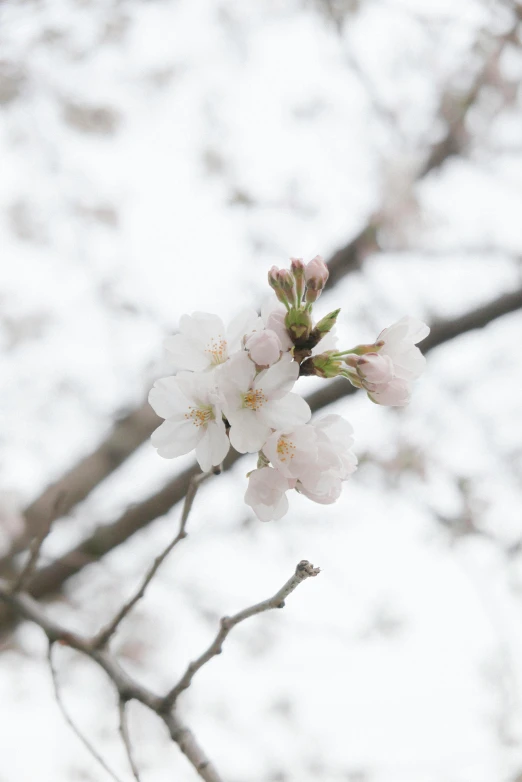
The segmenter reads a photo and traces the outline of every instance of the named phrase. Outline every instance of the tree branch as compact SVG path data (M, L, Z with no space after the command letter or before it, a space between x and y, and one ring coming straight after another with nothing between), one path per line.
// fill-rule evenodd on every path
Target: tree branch
M94 648L103 648L110 640L123 620L136 604L144 595L147 588L160 566L177 544L186 537L186 525L199 486L209 477L220 472L220 467L208 472L194 475L190 478L181 516L178 532L161 554L157 556L147 572L138 590L122 607L105 628L101 630L94 640Z
M215 656L221 654L223 644L233 627L251 617L268 610L284 607L286 598L307 578L317 576L321 570L306 560L302 560L297 566L294 574L273 597L249 607L230 617L223 617L220 621L220 627L215 638L208 648L194 661L190 663L180 680L169 692L164 701L164 709L171 710L180 694L191 685L193 678L198 671Z

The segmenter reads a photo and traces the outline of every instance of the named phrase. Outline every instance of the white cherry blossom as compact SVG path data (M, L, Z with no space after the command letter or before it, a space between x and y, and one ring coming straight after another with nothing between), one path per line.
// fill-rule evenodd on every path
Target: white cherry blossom
M263 453L277 471L281 473L285 478L297 480L296 488L311 499L322 504L333 503L341 494L341 485L356 468L357 460L351 449L353 442L353 429L347 421L338 415L328 415L311 424L274 432L268 439L263 448Z
M416 380L425 369L426 360L416 344L428 336L430 329L426 324L419 320L406 316L380 333L376 344L384 343L378 352L379 356L388 356L393 363L393 377L408 381Z
M277 520L283 517L288 510L289 505L286 493L296 483L285 478L279 471L267 466L250 472L248 486L245 496L245 503L251 507L261 521Z
M222 320L217 315L201 312L196 312L191 315L183 315L180 320L180 333L166 339L165 344L175 368L181 370L202 371L214 368L226 362L231 354L240 347L243 336L250 333L256 328L262 327L262 322L255 310L251 309L245 309L234 318L226 330Z
M429 327L421 321L409 317L405 317L382 331L376 342L376 352L366 354L357 360L356 368L357 374L370 399L378 404L392 406L404 406L409 403L411 395L411 384L424 370L426 361L416 344L429 334Z
M256 367L244 351L233 356L221 370L218 377L219 388L223 397L223 410L231 426L229 437L235 449L242 453L259 451L273 429L305 423L311 418L311 412L309 406L303 398L290 391L298 377L299 367L288 354L284 354L280 360L268 369L256 375Z
M151 441L163 458L171 458L188 453L195 449L198 462L202 470L206 471L222 462L230 447L212 373L181 372L175 377L167 377L156 381L149 394L149 403L159 416L166 419L152 434Z

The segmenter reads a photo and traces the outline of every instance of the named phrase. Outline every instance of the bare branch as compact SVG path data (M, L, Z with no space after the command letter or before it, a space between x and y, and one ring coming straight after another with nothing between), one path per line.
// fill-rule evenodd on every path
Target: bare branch
M133 757L132 746L129 733L126 710L126 701L120 698L119 701L119 730L124 745L131 770L136 782L141 782L139 773Z
M106 627L99 632L93 642L94 648L103 648L110 640L123 620L136 604L144 595L148 586L163 562L178 543L186 537L186 524L199 486L209 477L220 472L222 468L217 468L209 472L193 475L190 479L182 510L178 532L161 554L157 556L147 572L138 590L122 607Z
M249 607L230 617L223 617L220 621L220 628L215 638L208 648L194 661L190 663L180 680L170 691L164 701L164 709L171 710L180 694L191 685L192 679L199 670L214 657L221 654L223 644L233 627L251 617L268 610L284 607L286 598L307 578L317 576L321 570L306 560L302 560L297 566L294 574L273 597Z
M49 640L47 657L52 679L55 699L65 721L69 726L91 755L98 763L111 777L116 782L121 782L120 778L116 775L97 751L93 745L81 731L75 723L68 712L62 699L58 681L58 678L52 655L54 644L53 640Z
M23 617L39 625L45 633L51 647L56 641L60 641L81 653L95 662L104 670L114 685L121 701L137 700L156 714L165 724L171 737L199 775L206 782L222 782L221 778L214 767L208 759L192 733L183 723L178 715L165 710L165 697L160 697L139 683L124 671L116 659L105 650L94 649L90 641L72 632L49 617L31 596L23 592L13 593L8 582L0 578L0 598ZM72 722L64 710L58 689L57 699L69 725ZM53 681L57 680L52 667ZM79 735L75 726L71 725L75 731ZM79 736L84 743L84 737ZM50 665L52 660L49 653Z

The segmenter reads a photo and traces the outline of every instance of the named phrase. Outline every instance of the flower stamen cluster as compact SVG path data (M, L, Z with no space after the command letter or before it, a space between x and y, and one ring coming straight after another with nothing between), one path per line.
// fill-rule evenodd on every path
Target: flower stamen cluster
M421 374L426 361L416 346L430 331L423 322L406 317L382 331L374 342L338 351L334 332L339 308L314 323L313 307L328 280L328 270L320 255L306 264L299 258L291 259L290 269L271 268L267 277L276 297L259 314L253 310L243 310L226 329L219 316L198 312L181 317L179 333L166 339L166 348L178 374L157 380L148 397L152 408L165 420L150 438L162 457L171 458L194 451L202 471L221 464L231 446L241 453L258 453L257 468L250 472L245 501L262 521L281 518L288 510L288 491L295 491L318 503L327 505L339 499L343 483L357 467L352 426L339 415L328 415L311 422L311 410L305 400L292 390L300 375L314 375L326 379L340 376L366 391L371 400L382 405L404 406L410 399L412 382Z

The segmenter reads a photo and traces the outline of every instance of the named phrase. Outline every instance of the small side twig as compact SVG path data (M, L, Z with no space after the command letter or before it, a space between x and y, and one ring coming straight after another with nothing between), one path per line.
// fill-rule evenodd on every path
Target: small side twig
M177 544L187 536L186 527L196 494L201 484L212 475L221 472L219 467L209 472L196 474L190 480L184 502L178 532L161 554L157 556L148 570L139 588L135 593L121 608L114 617L95 637L92 643L94 649L100 649L107 645L123 620L136 604L144 595L147 588L161 565Z
M42 525L40 532L32 538L29 547L29 556L26 563L15 580L11 588L13 593L24 589L31 579L39 559L42 546L49 534L54 520L58 516L60 507L65 497L65 493L61 491L56 498L48 518Z
M127 701L120 697L119 700L119 730L125 749L130 767L133 775L136 782L141 782L139 772L135 763L132 750L132 746L128 726L126 709Z
M55 699L65 721L69 726L91 755L98 763L111 777L116 782L121 782L120 778L116 775L97 751L89 740L84 735L73 721L64 704L61 694L58 682L58 678L52 655L54 646L54 642L49 640L47 657L52 679Z
M172 708L180 694L191 685L192 680L196 673L210 660L222 652L223 643L234 626L251 617L268 610L284 607L286 598L306 579L318 575L320 570L306 560L302 560L297 566L294 574L273 597L245 609L230 617L223 617L220 621L220 628L215 638L208 648L195 660L189 664L185 672L177 684L168 692L163 702L163 711L169 712Z

